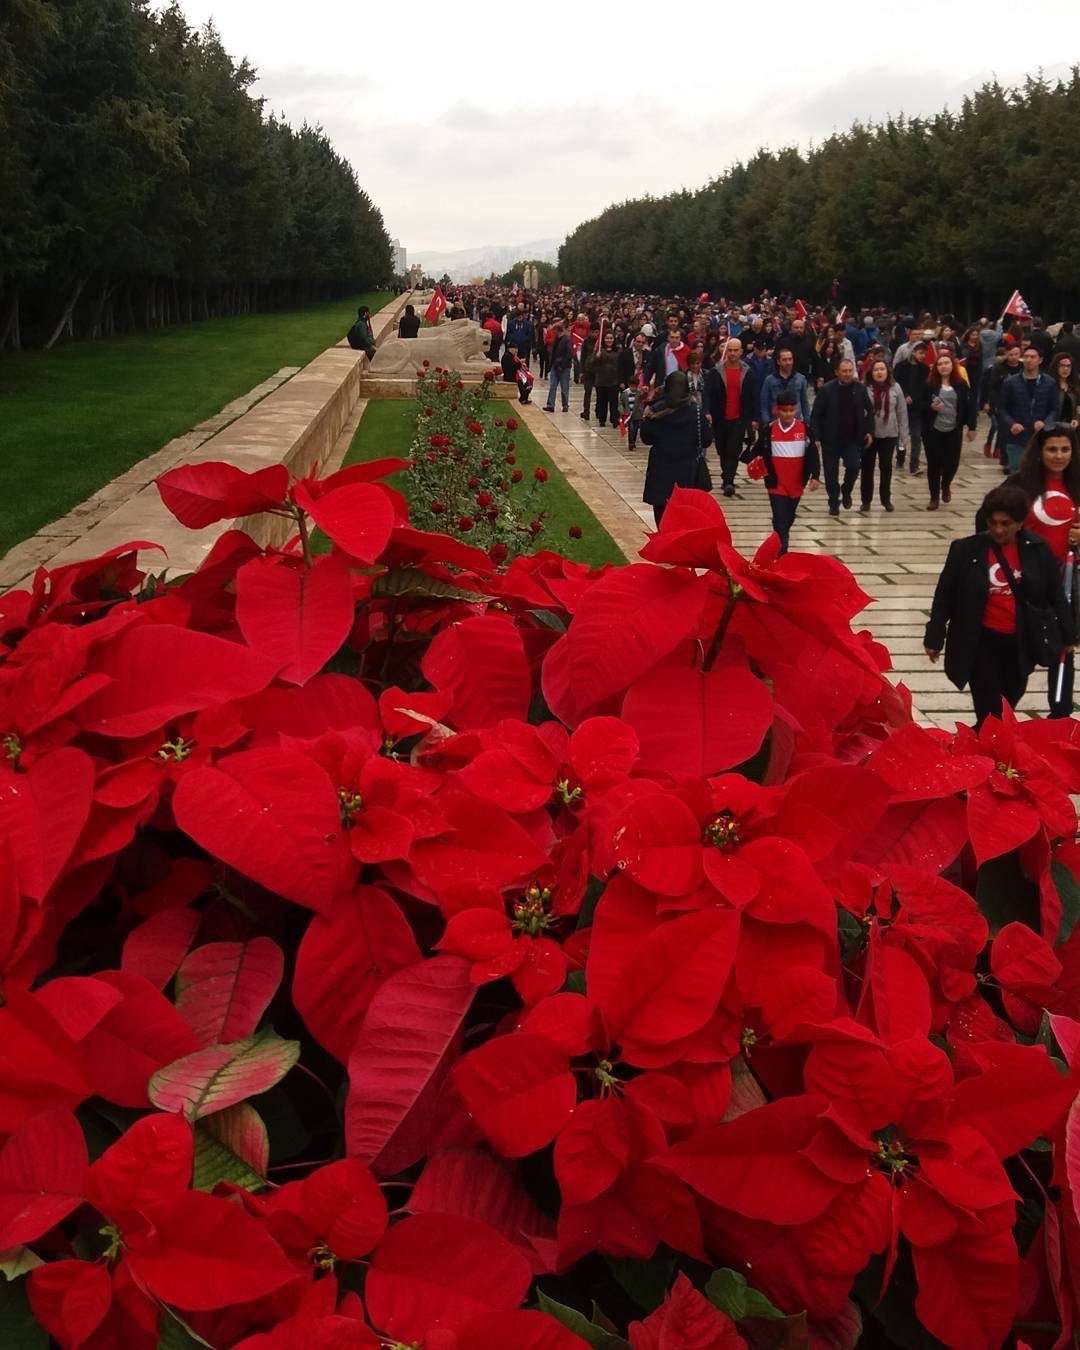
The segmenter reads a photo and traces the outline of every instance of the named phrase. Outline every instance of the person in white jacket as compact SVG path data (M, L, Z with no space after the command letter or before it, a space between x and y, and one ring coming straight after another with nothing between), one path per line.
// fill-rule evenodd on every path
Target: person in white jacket
M860 513L870 513L874 492L875 466L878 470L880 499L884 511L892 512L891 487L893 463L898 446L906 449L909 441L909 420L905 396L893 376L888 360L879 357L870 364L866 377L874 414L873 439L870 446L863 448L860 479L861 502Z

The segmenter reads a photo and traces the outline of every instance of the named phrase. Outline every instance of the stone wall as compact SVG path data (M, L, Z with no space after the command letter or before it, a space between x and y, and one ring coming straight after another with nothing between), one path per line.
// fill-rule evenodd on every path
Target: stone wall
M368 364L366 355L348 348L347 342L328 349L222 430L175 463L226 461L248 472L281 462L299 476L325 461L357 403L361 377ZM159 543L166 549L167 558L155 564L153 554L146 555L155 571L166 566L171 574L190 572L199 566L219 536L229 528L242 528L263 544L282 544L289 535L289 521L267 515L220 523L199 531L187 530L166 511L152 480L136 488L79 538L52 555L35 560L50 568L92 557L118 545L138 540ZM407 293L397 296L371 319L377 342L396 333L397 320L410 297ZM22 579L13 577L7 584L19 584Z

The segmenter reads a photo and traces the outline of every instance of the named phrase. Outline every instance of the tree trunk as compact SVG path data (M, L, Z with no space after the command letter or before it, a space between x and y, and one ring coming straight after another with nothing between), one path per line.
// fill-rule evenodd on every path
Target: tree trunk
M21 350L20 311L20 289L17 282L11 290L3 320L0 326L0 352L9 346L16 351Z
M44 350L51 350L63 332L67 330L70 336L74 336L73 323L73 313L75 307L88 279L84 276L78 280L58 322L45 346Z
M94 314L88 334L91 339L95 339L102 335L103 325L103 317L106 305L113 289L107 275L102 278L101 288L96 302Z

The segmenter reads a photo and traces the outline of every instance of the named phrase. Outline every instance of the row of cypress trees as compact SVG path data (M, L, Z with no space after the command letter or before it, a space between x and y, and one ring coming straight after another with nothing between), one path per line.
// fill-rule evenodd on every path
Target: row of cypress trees
M642 293L695 294L704 288L741 301L765 288L819 301L828 299L836 278L844 301L920 306L969 314L996 312L1016 287L1043 316L1059 318L1080 309L1080 214L1076 202L1074 169L1080 138L1080 67L1057 82L1034 76L1015 89L988 82L952 110L929 117L896 117L880 123L858 123L803 153L794 148L760 149L747 163L737 163L697 190L625 200L575 228L560 250L559 269L562 281L595 290L627 289Z
M385 284L392 275L390 244L380 213L319 127L295 129L267 113L250 91L256 72L227 53L213 28L192 29L178 4L152 11L145 0L3 0L0 4L0 351L32 342L50 346L65 335L104 336L187 320L312 302Z

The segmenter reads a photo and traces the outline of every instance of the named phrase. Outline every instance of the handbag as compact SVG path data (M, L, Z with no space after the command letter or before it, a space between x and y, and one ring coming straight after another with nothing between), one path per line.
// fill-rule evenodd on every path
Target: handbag
M694 486L698 489L711 492L713 487L711 476L706 457L706 448L702 446L701 408L698 403L696 407L697 419L697 440L698 450Z
M1015 598L1018 632L1022 623L1028 654L1034 665L1049 667L1057 663L1065 644L1058 619L1053 610L1033 604L1023 595L1019 581L1006 560L1003 552L997 543L991 539L991 548L1007 580Z

